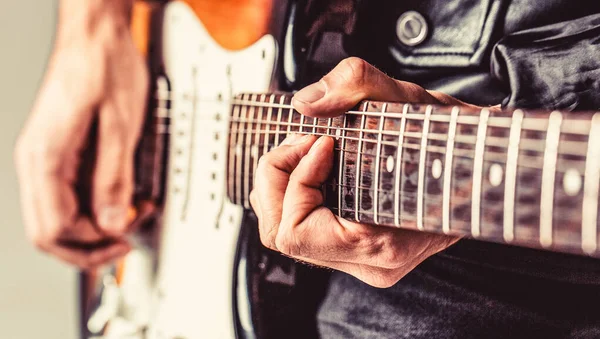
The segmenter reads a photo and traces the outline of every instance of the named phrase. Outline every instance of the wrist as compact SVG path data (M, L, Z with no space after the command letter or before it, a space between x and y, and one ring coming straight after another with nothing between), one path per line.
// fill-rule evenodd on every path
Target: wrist
M82 40L84 41L95 40L112 40L130 32L130 23L133 0L60 0L59 19L56 40L58 44L70 43Z

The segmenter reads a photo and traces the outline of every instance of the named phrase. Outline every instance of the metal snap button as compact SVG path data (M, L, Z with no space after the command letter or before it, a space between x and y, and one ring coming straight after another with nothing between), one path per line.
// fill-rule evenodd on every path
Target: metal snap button
M415 11L407 11L398 18L396 28L396 34L401 43L408 46L415 46L420 44L427 38L428 30L428 25L423 15Z

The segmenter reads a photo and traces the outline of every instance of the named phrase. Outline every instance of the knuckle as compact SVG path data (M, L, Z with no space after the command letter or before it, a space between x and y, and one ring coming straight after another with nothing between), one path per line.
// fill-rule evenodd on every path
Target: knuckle
M260 240L263 245L268 248L273 250L277 250L275 243L276 234L275 233L276 226L274 224L273 226L269 225L265 222L259 220L259 230Z
M269 168L273 166L274 158L272 153L268 153L259 158L259 159L257 167L257 174L264 174L268 169Z
M108 194L117 194L126 190L126 186L127 186L124 179L120 177L116 177L109 180L102 182L98 185L101 190L106 192Z
M375 266L387 269L397 269L403 267L406 263L406 254L402 247L398 245L398 241L392 233L387 233L379 237L379 239L373 245L371 254L376 260Z
M46 252L48 248L48 239L39 232L35 231L33 231L27 233L28 240L31 242L34 247L42 251Z
M65 227L61 225L55 224L57 225L47 225L49 226L45 233L42 237L43 237L45 242L47 243L51 243L57 241L65 231L68 227Z
M351 79L352 81L363 82L365 79L371 66L365 60L355 57L351 57L343 60L340 64L342 67L343 71L347 74L347 78Z
M288 256L293 257L301 256L303 252L301 244L298 240L300 240L291 232L282 232L280 231L277 235L275 239L275 244L277 249L283 254ZM287 227L283 229L291 229Z
M275 239L275 245L278 250L283 254L288 256L292 256L297 255L297 251L295 251L294 247L291 242L289 237L284 235L280 233Z
M94 268L95 266L90 260L88 257L81 257L77 258L74 258L73 260L73 264L83 270L90 270Z
M29 140L29 138L25 136L20 136L15 145L14 154L14 161L17 169L22 170L35 166L37 170L41 170L51 175L58 175L63 166L60 157L60 151L49 139L42 142L36 142Z

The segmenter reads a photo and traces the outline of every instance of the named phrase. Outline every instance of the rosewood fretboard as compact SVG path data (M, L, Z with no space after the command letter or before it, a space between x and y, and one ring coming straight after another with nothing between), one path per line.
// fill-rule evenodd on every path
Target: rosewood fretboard
M290 106L291 94L245 94L234 98L231 113L228 162L228 196L235 203L248 207L254 172L261 156L280 144L289 133L328 135L335 139L335 155L333 172L325 186L326 206L341 217L366 223L471 237L484 240L566 252L600 256L598 219L600 178L600 113L525 112L520 110L512 112L491 112L485 109L481 111L465 108L366 101L344 115L328 119L317 119L301 115Z

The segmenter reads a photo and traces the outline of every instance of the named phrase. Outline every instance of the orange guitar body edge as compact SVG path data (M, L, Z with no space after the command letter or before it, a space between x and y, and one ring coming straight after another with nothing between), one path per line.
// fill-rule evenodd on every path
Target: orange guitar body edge
M186 3L191 7L211 36L219 45L226 49L233 50L238 50L248 47L267 33L273 6L273 0L179 0ZM149 17L153 6L159 5L139 0L134 3L131 28L133 36L141 52L146 54L149 38Z

